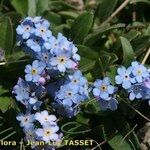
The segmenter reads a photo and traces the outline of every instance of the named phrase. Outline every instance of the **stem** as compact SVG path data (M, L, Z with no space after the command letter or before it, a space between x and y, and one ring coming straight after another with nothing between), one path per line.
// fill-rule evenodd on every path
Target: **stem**
M130 1L131 0L126 0L111 14L111 16L106 19L102 24L103 25L111 21L123 8L127 6Z
M142 117L149 122L150 122L150 119L145 116L140 112L132 106L129 104L127 103L129 102L124 101L126 100L120 99L125 103L138 114Z
M132 128L134 129L132 129L125 135L120 144L120 147L123 143L123 142L129 135L130 134L134 131L137 126L137 124Z
M13 132L7 136L1 139L0 140L1 141L3 141L16 133L16 131Z
M141 64L145 64L145 63L148 58L150 54L150 48L149 48L143 59Z

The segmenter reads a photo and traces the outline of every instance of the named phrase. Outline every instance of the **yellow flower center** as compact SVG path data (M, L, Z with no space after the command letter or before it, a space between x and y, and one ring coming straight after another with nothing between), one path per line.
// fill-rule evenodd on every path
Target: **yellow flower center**
M64 64L65 62L65 58L63 57L59 57L58 59L60 63Z
M31 73L33 74L31 75L36 75L37 74L37 70L36 69L32 69Z
M103 85L99 88L103 91L106 91L107 89L108 88L104 85Z
M49 130L45 131L44 135L47 136L48 136L52 133L50 132L52 131Z
M139 75L143 74L142 73L141 70L138 70L137 73Z

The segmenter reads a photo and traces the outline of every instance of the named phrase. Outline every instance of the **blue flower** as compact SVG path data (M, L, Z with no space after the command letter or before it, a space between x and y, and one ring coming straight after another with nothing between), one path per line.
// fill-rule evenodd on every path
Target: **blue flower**
M28 39L33 32L34 32L33 25L32 21L27 19L26 19L20 24L22 25L19 25L16 29L17 34L20 35L22 35L20 36L24 39Z
M142 98L144 93L144 89L145 90L143 86L143 83L137 83L133 85L132 85L130 89L128 90L129 94L129 98L130 100L134 100L135 98L138 99Z
M70 54L72 59L76 62L78 62L80 59L80 57L77 53L78 50L76 46L75 48L75 46L72 42L68 41L66 37L65 37L60 33L59 32L57 38L58 42L57 47L58 48L54 49L54 53L57 55L61 50L61 53L66 53L64 54L69 53Z
M99 100L101 110L104 111L108 109L113 110L111 111L115 111L118 107L118 101L114 98L109 98L109 100L105 101L107 100L101 100L103 99Z
M41 123L41 125L50 124L48 125L52 124L50 125L56 125L56 122L55 122L57 119L55 115L50 115L49 116L48 111L45 110L39 113L38 111L35 115L35 119Z
M97 98L104 99L104 100L108 100L110 95L114 93L115 89L110 83L110 79L107 77L106 76L103 80L97 79L94 83L93 95Z
M79 113L80 109L79 105L78 104L74 106L71 106L65 105L60 101L62 100L57 100L57 102L53 103L52 104L53 107L59 115L62 115L60 116L71 118L75 116Z
M79 89L78 86L72 86L72 84L66 84L68 85L61 86L60 90L56 93L55 101L56 100L57 102L57 99L62 100L62 103L65 105L71 106L74 104L72 103L78 104L81 100L80 96L78 92Z
M52 69L52 66L50 65L50 61L53 56L47 49L42 49L39 53L38 51L36 58L45 64L46 67L48 67L48 69Z
M36 138L35 129L34 125L29 126L28 128L24 128L23 130L25 134L25 140L28 141L36 141Z
M40 107L42 103L42 101L40 101L36 98L38 97L30 97L28 103L27 108L31 109L32 107L34 111L35 110L40 109Z
M36 27L35 31L35 35L43 38L45 41L52 36L52 34L50 30L48 30L49 24L48 26L46 22L45 24L45 20L44 22L35 24L35 29Z
M73 85L81 86L85 86L83 85L87 84L87 80L82 74L80 70L78 70L73 73L75 74L69 75L68 74L69 79Z
M35 121L34 114L29 114L31 113L27 111L27 113L26 114L20 113L19 113L16 118L19 122L20 120L20 126L25 128L29 128L29 127L33 126L33 122Z
M140 64L136 61L135 61L131 63L132 69L132 73L134 76L137 82L139 83L143 81L143 77L144 78L149 76L149 74L146 67L143 66L145 65Z
M50 141L55 141L59 140L59 136L56 132L60 129L59 128L58 126L51 126L47 124L42 126L44 127L42 128L35 129L37 130L35 132L38 137L42 139L41 140L45 141L47 143Z
M124 89L128 89L131 88L132 83L135 83L135 79L131 77L132 67L129 67L127 70L126 68L122 66L123 67L118 68L117 72L118 74L115 78L116 83L118 84L122 84L122 86Z
M32 49L30 50L33 50L35 52L40 52L44 43L45 42L43 38L38 36L33 35L30 37L31 38L26 41L26 45L30 48Z
M18 101L23 101L25 99L29 99L29 86L27 82L20 78L19 78L17 83L18 84L14 86L12 94L13 93L17 95L15 96Z
M73 69L75 65L75 62L70 59L71 58L70 54L58 53L56 57L51 58L51 62L50 63L53 67L57 67L57 69L61 72L65 72L67 68L68 69Z
M35 60L34 62L33 60L32 66L30 65L26 65L25 70L26 75L25 76L26 81L29 81L38 82L41 76L41 75L45 68L45 64L42 62L37 61L39 60Z
M44 47L52 53L50 54L54 54L55 48L56 50L58 45L58 41L54 36L50 36L47 40L46 42L45 40Z

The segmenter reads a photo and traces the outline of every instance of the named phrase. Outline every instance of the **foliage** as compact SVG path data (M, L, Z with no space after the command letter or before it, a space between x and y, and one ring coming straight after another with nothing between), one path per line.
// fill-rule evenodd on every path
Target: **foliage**
M50 22L50 28L55 36L60 32L74 43L78 48L78 53L81 57L79 69L80 69L89 82L89 84L100 78L107 76L111 78L112 85L114 85L117 68L121 65L128 67L132 61L136 59L137 61L142 62L146 53L150 46L150 18L149 13L150 4L148 0L133 0L121 11L108 23L104 23L107 19L124 1L122 0L95 0L84 0L84 6L80 11L74 4L60 0L7 0L1 0L0 7L0 111L0 139L17 140L19 143L24 136L18 122L16 120L16 114L21 111L26 111L18 101L17 103L12 93L12 89L19 77L25 76L24 69L27 64L31 62L31 57L23 52L21 48L17 46L16 39L16 27L25 16L41 16ZM60 118L59 124L62 126L62 131L64 134L65 139L84 139L88 138L92 139L96 142L92 147L87 147L94 150L99 147L96 143L100 144L100 149L109 150L113 149L118 150L122 149L127 150L140 150L140 145L136 134L139 129L148 121L139 114L140 111L144 117L148 118L150 114L148 102L139 100L130 101L125 93L118 93L120 94L118 110L114 111L102 111L97 103L91 99L81 104L81 112L76 116L70 119L64 117ZM147 58L145 65L149 68L150 59ZM86 148L86 147L74 147L77 149ZM19 144L14 149L20 149ZM133 132L132 128L136 129Z

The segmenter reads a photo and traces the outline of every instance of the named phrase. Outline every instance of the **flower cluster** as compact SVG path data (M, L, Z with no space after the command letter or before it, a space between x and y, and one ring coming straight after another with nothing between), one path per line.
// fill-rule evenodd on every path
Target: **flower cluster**
M131 67L130 65L127 69L123 66L119 67L117 71L118 75L115 77L116 83L117 84L121 85L129 94L129 99L131 100L138 99L149 100L150 98L150 74L147 68L143 65L136 61L135 61L131 63Z
M47 143L51 141L60 142L63 136L57 132L59 132L59 128L57 124L57 119L55 115L49 115L47 110L42 110L43 107L47 108L47 102L50 103L52 98L52 106L57 113L63 116L66 116L70 118L76 115L80 110L79 106L82 101L88 99L88 83L86 79L78 69L80 57L77 53L78 49L75 45L60 33L59 33L57 37L54 37L49 29L50 25L48 21L40 17L26 17L16 29L17 35L17 40L18 46L22 46L25 52L32 55L33 60L32 64L27 64L25 67L25 80L19 78L17 85L14 86L13 90L13 94L15 94L16 99L24 105L26 110L26 114L21 113L17 115L17 120L20 121L20 125L25 133L26 137L26 140L39 141L44 141Z
M57 38L53 36L51 31L49 29L50 24L47 20L43 19L40 17L30 18L32 17L27 17L20 23L22 24L18 26L16 30L17 32L17 43L22 46L26 52L31 53L33 57L42 62L41 66L46 67L50 70L54 70L63 73L67 71L74 71L78 66L78 61L80 60L80 56L77 54L77 50L78 50L72 42L68 41L66 37L64 37L60 32L57 37ZM29 68L28 67L29 73L31 68ZM31 75L30 78L31 80Z
M34 142L39 141L43 141L45 142L45 146L48 142L56 142L56 145L54 146L58 146L61 142L61 139L62 135L60 132L58 135L57 131L58 133L59 128L56 121L57 121L57 119L55 115L49 115L47 111L45 110L41 112L36 112L35 114L31 114L30 110L27 110L26 114L21 113L16 116L17 120L20 121L20 126L23 127L23 130L25 134L25 140ZM36 145L32 145L33 149Z
M93 95L94 95L97 100L98 98L98 100L100 104L101 110L105 110L109 109L112 110L116 110L117 108L118 102L115 97L115 93L117 90L117 88L111 85L110 80L108 77L105 77L103 80L99 79L98 79L94 82Z
M88 83L85 77L83 77L82 73L78 70L79 71L75 71L74 74L68 75L66 80L64 84L62 86L61 84L60 90L55 93L55 98L54 96L55 103L53 103L54 108L57 108L58 113L61 114L63 113L70 118L75 115L78 111L79 109L78 104L79 106L80 102L85 100L88 99ZM67 111L64 111L65 110Z

